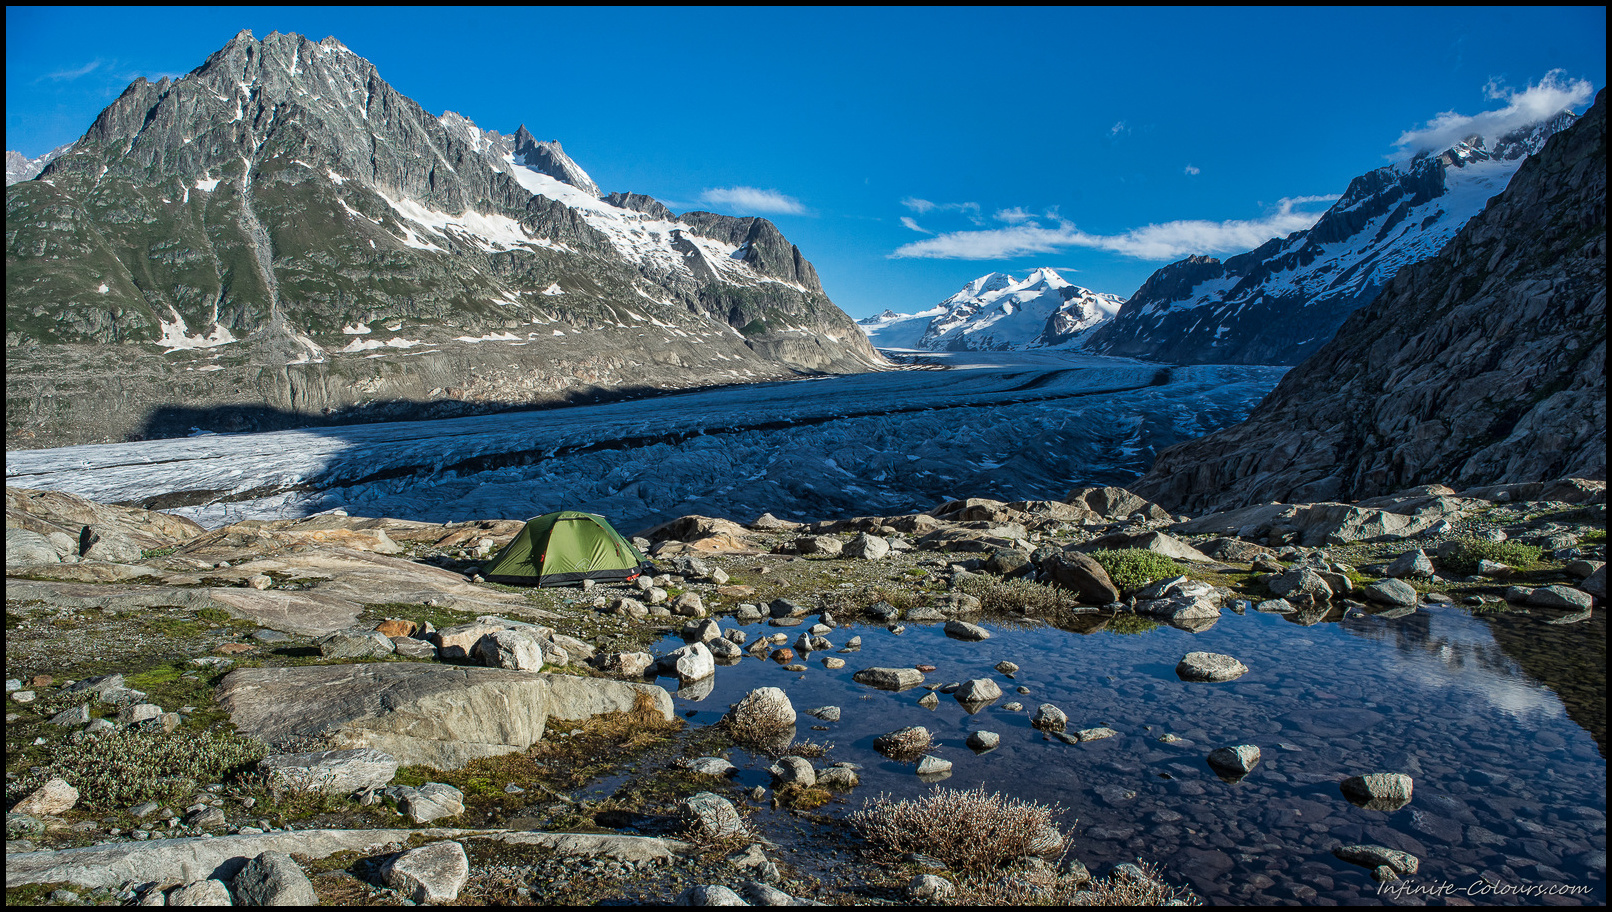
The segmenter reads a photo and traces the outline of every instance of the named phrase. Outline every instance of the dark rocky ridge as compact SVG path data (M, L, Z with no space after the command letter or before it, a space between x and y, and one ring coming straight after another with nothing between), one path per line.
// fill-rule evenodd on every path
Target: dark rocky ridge
M1510 184L1433 259L1402 269L1375 302L1350 317L1335 338L1284 378L1246 422L1164 451L1133 491L1174 509L1193 511L1273 501L1292 502L1366 498L1423 483L1491 484L1565 475L1604 479L1606 468L1606 201L1605 90L1587 113L1522 165Z
M698 213L686 218L687 234L747 248L731 262L672 262L624 249L578 209L525 189L509 171L505 154L597 199L598 187L555 143L482 131L455 113L436 118L382 80L373 66L335 41L272 34L260 42L244 31L184 79L132 83L67 153L7 192L7 448L113 441L150 435L149 417L164 408L260 407L313 423L368 417L423 417L410 406L433 401L456 413L562 400L573 393L628 387L686 387L884 366L861 332L825 295L810 264L768 221ZM413 207L527 236L535 243L497 242L464 227L426 230ZM628 193L623 217L673 217L661 203ZM178 337L238 340L197 349L173 344ZM353 348L354 341L387 339L420 347Z
M1462 213L1445 213L1451 202L1427 216L1427 204L1443 198L1460 170L1489 161L1515 161L1535 151L1549 137L1573 122L1573 114L1564 111L1544 122L1506 135L1488 146L1480 136L1436 155L1423 155L1404 167L1384 167L1354 178L1345 192L1310 229L1270 240L1256 249L1224 259L1196 255L1163 267L1151 276L1110 322L1094 331L1084 348L1095 353L1185 363L1296 364L1319 349L1355 310L1371 302L1391 279L1399 263L1427 258L1438 249L1427 237L1448 237ZM1354 251L1341 254L1327 246L1352 246ZM1368 238L1364 234L1376 220L1382 221Z

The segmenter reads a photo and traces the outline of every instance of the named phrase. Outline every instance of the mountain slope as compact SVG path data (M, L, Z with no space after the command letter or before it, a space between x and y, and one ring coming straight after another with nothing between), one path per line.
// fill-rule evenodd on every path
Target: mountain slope
M182 434L191 429L244 430L356 419L435 417L629 387L684 387L883 365L852 321L831 303L806 259L767 220L690 212L680 218L645 196L602 193L557 143L539 142L522 126L512 137L484 130L452 111L435 118L383 81L372 65L334 40L244 32L179 81L134 82L67 152L7 191L8 448Z
M1525 158L1574 119L1565 111L1544 122L1491 142L1476 136L1440 154L1422 156L1359 176L1313 227L1224 260L1196 256L1162 267L1129 299L1114 320L1094 332L1086 345L1088 351L1181 363L1297 364L1330 339L1350 313L1371 301L1402 266L1431 257L1510 180Z
M877 347L892 349L918 349L934 351L1013 350L1064 343L1102 323L1118 312L1121 301L1117 296L1096 293L1067 282L1052 268L1039 268L1021 281L1008 274L994 272L977 278L937 306L910 316L887 312L858 322Z
M6 187L19 182L31 179L39 174L45 166L72 148L73 143L68 143L54 149L35 159L30 159L16 151L6 151Z
M1298 502L1372 497L1424 483L1474 485L1554 479L1561 476L1606 477L1606 196L1605 90L1582 118L1522 164L1510 184L1433 259L1401 270L1374 303L1351 316L1333 340L1286 376L1245 422L1166 450L1132 490L1173 509L1195 511L1271 501Z

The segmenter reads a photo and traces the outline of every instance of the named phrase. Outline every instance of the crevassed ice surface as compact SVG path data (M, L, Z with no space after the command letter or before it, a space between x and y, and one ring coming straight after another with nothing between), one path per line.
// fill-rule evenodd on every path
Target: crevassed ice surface
M947 370L902 370L722 388L613 403L435 421L362 425L9 452L7 485L60 490L103 502L132 501L176 491L208 492L202 505L170 509L212 527L247 518L291 518L342 506L351 514L435 521L527 517L562 508L602 513L627 531L693 512L747 521L765 511L797 521L922 511L949 497L986 496L1002 499L1061 499L1074 484L1122 484L1146 469L1157 449L1240 420L1275 384L1286 368L1208 365L1171 367L1132 360L1060 353L982 352L928 356Z

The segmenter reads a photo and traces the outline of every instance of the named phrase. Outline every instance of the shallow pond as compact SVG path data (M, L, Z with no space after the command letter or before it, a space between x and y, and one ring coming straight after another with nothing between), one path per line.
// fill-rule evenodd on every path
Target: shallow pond
M993 637L978 643L948 639L939 625L908 624L899 636L879 626L843 626L827 636L837 647L860 634L860 651L812 653L802 673L751 656L718 670L711 692L696 701L700 686L677 697L678 710L707 725L756 686L782 686L800 713L798 738L833 745L818 766L845 759L862 765L862 786L821 810L843 815L879 793L913 797L936 787L871 747L875 736L909 725L925 725L936 737L932 754L955 763L945 787L985 789L1061 806L1073 853L1100 875L1117 862L1140 858L1164 865L1167 881L1189 886L1210 903L1416 902L1429 894L1480 903L1604 904L1606 768L1603 752L1605 705L1604 619L1558 628L1531 616L1474 617L1458 607L1428 606L1403 618L1359 616L1305 626L1278 615L1228 613L1209 629L1191 633L1166 626L1134 635L983 623ZM926 689L884 692L851 681L863 667L935 664L925 683L941 684L988 676L1005 696L972 715L946 694L934 711L918 705ZM1368 869L1335 859L1331 849L1346 842L1378 844L1413 853L1422 863L1397 897L1379 889ZM1393 813L1356 808L1339 791L1343 778L1373 772L1402 772L1414 777L1414 800ZM1183 683L1174 666L1190 650L1232 654L1251 669L1235 682ZM1070 731L1107 725L1120 735L1071 746L1030 727L1030 715L1045 701L1067 712ZM1263 758L1241 782L1223 781L1204 760L1211 749L1233 744L1256 744ZM744 787L769 783L766 758L733 751ZM1001 746L978 756L963 743L971 730L998 732ZM822 704L842 707L841 721L828 724L803 713ZM744 626L751 638L783 631L793 640L803 627ZM1010 678L992 668L1004 658L1022 667ZM844 668L827 670L823 656L846 659ZM660 644L657 655L683 643L675 635Z

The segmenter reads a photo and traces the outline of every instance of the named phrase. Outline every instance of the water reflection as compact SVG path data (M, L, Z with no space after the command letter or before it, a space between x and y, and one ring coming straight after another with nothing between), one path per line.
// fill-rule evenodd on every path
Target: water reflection
M1140 857L1164 863L1170 873L1213 902L1381 902L1369 872L1330 854L1339 842L1378 844L1415 854L1423 861L1420 876L1462 884L1488 875L1519 884L1550 880L1592 888L1571 900L1592 904L1605 899L1605 767L1598 730L1573 724L1604 707L1604 642L1599 629L1549 627L1536 618L1473 618L1459 608L1433 607L1402 617L1314 618L1308 627L1274 614L1227 614L1214 627L1195 633L1164 627L1130 636L1103 631L1102 617L1070 618L1067 629L981 622L993 635L982 643L950 640L937 625L909 624L901 637L878 628L839 629L829 639L862 634L862 647L842 669L827 670L811 656L802 674L753 658L718 671L710 697L681 707L706 725L755 686L782 686L797 707L842 706L842 717L813 738L837 745L827 759L863 763L863 786L822 810L840 814L880 791L907 798L931 789L909 765L888 760L873 751L873 739L908 725L924 725L936 738L931 754L954 763L948 785L985 787L1064 807L1078 857L1096 869ZM852 682L853 673L873 666L910 667L933 664L926 686L990 678L1005 697L972 713L952 698L927 711L917 703L929 690L881 691ZM1347 777L1378 772L1406 773L1415 779L1414 801L1394 812L1355 808L1338 788ZM1173 673L1177 662L1190 650L1231 654L1250 670L1232 683L1188 684ZM1071 731L1107 726L1118 735L1069 745L1032 728L1028 718L1045 701L1067 712ZM1241 781L1225 782L1205 761L1210 750L1242 743L1259 746L1263 758ZM996 749L976 754L964 742L980 730L1000 736ZM732 756L733 763L764 770L770 760ZM993 669L1003 659L1021 666L1011 678ZM1600 661L1600 680L1585 678Z

